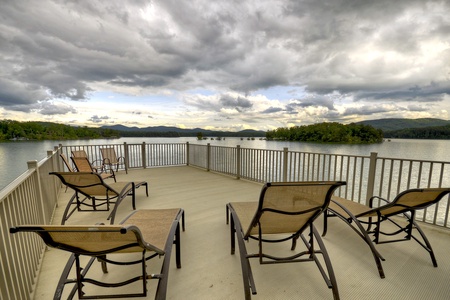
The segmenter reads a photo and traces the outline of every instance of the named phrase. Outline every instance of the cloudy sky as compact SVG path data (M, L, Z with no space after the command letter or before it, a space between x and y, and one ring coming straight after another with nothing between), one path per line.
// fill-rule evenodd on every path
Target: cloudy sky
M236 131L246 129L270 130L275 128L324 122L348 122L394 117L411 118L430 117L450 120L450 1L400 0L294 0L266 1L208 0L116 1L0 0L0 119L12 119L22 121L48 121L76 125L96 126L118 124L141 127L165 125L186 128L203 128Z

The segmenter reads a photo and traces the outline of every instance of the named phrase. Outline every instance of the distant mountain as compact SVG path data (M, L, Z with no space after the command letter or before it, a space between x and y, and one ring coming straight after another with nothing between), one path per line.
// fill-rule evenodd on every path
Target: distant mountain
M110 126L103 126L100 128L107 129L116 130L120 132L122 136L135 137L141 136L148 137L159 137L168 136L172 137L183 136L197 136L198 133L201 132L203 136L218 137L265 137L266 131L249 130L245 130L236 132L224 131L219 131L207 130L199 128L189 129L184 129L175 127L165 126L158 126L141 128L135 127L129 127L122 125L112 125Z
M384 119L365 121L359 122L358 124L370 125L383 131L383 136L386 138L396 138L419 139L450 139L450 121L446 120L430 118L410 119L405 119L393 118L391 119Z
M399 130L415 128L435 127L442 126L450 125L450 120L445 120L433 118L406 119L400 118L388 118L384 119L370 120L358 122L356 124L370 125L385 132Z
M368 125L382 130L384 138L427 138L450 139L450 120L445 120L433 118L405 119L401 118L388 118L384 119L370 120L355 123L357 124ZM108 129L118 131L122 137L195 137L199 132L205 137L266 137L266 131L246 130L236 132L224 131L215 131L198 128L188 129L184 129L176 127L166 126L158 126L141 128L137 127L129 127L122 125L113 125L109 126L102 126L101 129Z

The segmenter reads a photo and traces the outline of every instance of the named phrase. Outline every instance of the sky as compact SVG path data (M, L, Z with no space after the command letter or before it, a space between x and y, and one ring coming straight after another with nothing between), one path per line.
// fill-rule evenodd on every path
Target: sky
M94 127L119 124L132 127L165 126L233 131L248 129L265 130L324 122L348 123L381 118L431 118L450 120L450 1L402 0L291 0L268 1L206 0L118 1L0 0L0 118L22 121L44 121Z

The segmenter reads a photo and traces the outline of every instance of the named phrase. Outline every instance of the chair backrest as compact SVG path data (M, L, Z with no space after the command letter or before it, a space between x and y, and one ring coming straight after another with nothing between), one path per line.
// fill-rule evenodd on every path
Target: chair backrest
M49 174L58 176L63 184L64 184L88 197L96 196L113 197L118 196L120 192L115 190L110 186L104 182L100 175L96 173L86 172L52 172Z
M71 157L72 160L78 172L94 172L94 170L91 165L89 161L86 157Z
M300 233L322 213L328 206L332 195L335 189L347 183L339 181L337 182L289 182L269 183L265 184L261 192L257 211L253 219L252 224L248 230L246 236L257 234L260 226L262 234L295 233Z
M87 159L87 154L85 150L74 150L72 151L71 152L73 157L86 157Z
M64 154L60 154L60 156L62 159L69 172L74 172L74 171L67 158Z
M118 253L141 252L144 250L154 251L163 256L164 251L144 241L142 234L138 227L131 225L127 226L123 225L40 225L31 225L29 226L19 226L9 229L13 233L23 231L37 233L44 241L48 246L84 255L101 255L111 253Z
M111 163L113 164L118 162L118 159L114 148L110 147L106 148L100 148L100 150L103 160L104 163Z
M425 208L436 203L442 199L446 194L450 193L450 188L424 188L422 189L411 189L404 191L396 196L394 200L390 203L386 205L382 205L378 210L384 215L388 216L408 211L416 210Z

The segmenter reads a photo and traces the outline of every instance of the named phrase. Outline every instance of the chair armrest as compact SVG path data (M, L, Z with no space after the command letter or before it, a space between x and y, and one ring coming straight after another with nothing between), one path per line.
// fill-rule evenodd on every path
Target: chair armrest
M100 173L103 168L103 164L101 160L97 159L99 160L95 160L91 162L90 163L92 167L95 171L95 172ZM100 172L99 170L100 168Z
M372 196L369 200L369 207L373 208L373 203L375 199L378 199L380 203L382 201L387 203L387 204L392 202L388 200L379 196ZM381 204L378 205L381 206Z

